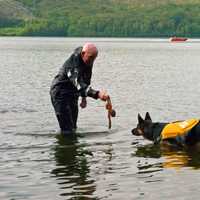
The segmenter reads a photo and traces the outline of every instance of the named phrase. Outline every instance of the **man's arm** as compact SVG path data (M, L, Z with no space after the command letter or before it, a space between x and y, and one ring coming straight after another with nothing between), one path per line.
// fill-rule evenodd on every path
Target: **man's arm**
M87 92L87 96L91 97L95 99L101 99L102 101L106 101L109 97L109 96L105 90L95 90L90 87Z
M99 97L99 91L97 90L95 90L90 87L86 90L86 95L89 97L93 97L91 98L98 99Z
M92 71L92 67L90 68L88 68L79 80L79 81L81 88L79 91L80 91L80 96L81 94L82 98L84 98L88 96L88 97L92 97L92 98L96 99L100 98L101 100L106 101L108 99L108 95L106 91L102 90L101 91L97 90L95 90L90 87L89 86L91 82Z

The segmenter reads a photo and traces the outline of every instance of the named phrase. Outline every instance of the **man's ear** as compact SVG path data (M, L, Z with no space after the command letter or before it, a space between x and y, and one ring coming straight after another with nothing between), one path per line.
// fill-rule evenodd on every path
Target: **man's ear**
M141 117L139 113L138 114L138 123L140 124L144 122L143 118Z
M145 120L149 120L152 121L149 113L150 112L146 112Z

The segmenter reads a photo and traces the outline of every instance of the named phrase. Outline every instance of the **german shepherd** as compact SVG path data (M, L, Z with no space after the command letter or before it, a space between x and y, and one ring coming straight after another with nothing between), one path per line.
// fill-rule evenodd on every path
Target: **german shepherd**
M197 144L200 140L200 124L199 120L191 119L193 120L183 121L178 121L170 123L168 122L169 123L152 122L152 120L149 113L147 112L144 120L139 113L138 115L138 123L136 128L132 129L132 134L136 136L142 136L147 139L152 141L155 143L162 143L160 142L181 146L191 146ZM174 130L173 126L169 126L169 124L175 124L179 126L185 126L186 123L187 125L187 126L184 132L180 134L173 134L179 131L175 130ZM188 126L187 121L193 122L192 126L191 123ZM167 134L169 135L166 135L166 131L164 131L164 129L166 130L167 128Z

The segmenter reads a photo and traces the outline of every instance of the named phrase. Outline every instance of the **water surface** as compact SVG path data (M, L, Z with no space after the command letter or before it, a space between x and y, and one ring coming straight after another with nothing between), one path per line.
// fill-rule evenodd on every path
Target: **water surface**
M184 43L171 43L166 39L125 39L103 38L94 39L85 38L11 38L1 37L0 42L0 97L0 150L1 154L0 161L1 178L0 187L0 199L12 200L43 199L53 200L58 199L150 199L199 199L200 177L199 173L200 161L199 153L194 150L187 150L163 148L143 139L131 135L131 129L137 125L137 114L145 115L146 111L150 112L153 121L171 121L192 118L199 118L200 96L198 89L200 85L199 77L200 71L200 40L190 40ZM113 120L112 129L109 131L104 102L88 99L88 109L80 110L78 125L79 137L66 139L55 133L58 127L50 101L49 94L50 83L60 67L76 47L90 41L94 42L99 49L99 55L94 66L92 81L93 87L97 89L105 88L111 96L114 107L117 112L117 117Z

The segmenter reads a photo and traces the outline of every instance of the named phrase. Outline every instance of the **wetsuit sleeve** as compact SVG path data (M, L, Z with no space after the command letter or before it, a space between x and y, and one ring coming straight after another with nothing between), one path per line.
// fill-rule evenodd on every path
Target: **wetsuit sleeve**
M86 89L87 93L87 96L91 97L95 99L98 99L99 97L98 98L99 92L98 90L95 90L90 87L89 87L87 91Z
M95 99L98 99L98 95L99 91L95 90L90 87L89 86L91 82L92 71L92 67L90 68L88 68L82 75L79 81L81 88L79 91L80 91L80 95L83 97L91 97Z
M99 91L97 90L95 90L90 87L85 83L84 82L80 82L80 86L81 86L79 90L80 96L83 97L88 97L86 96L91 97L95 99L98 99L98 95Z

